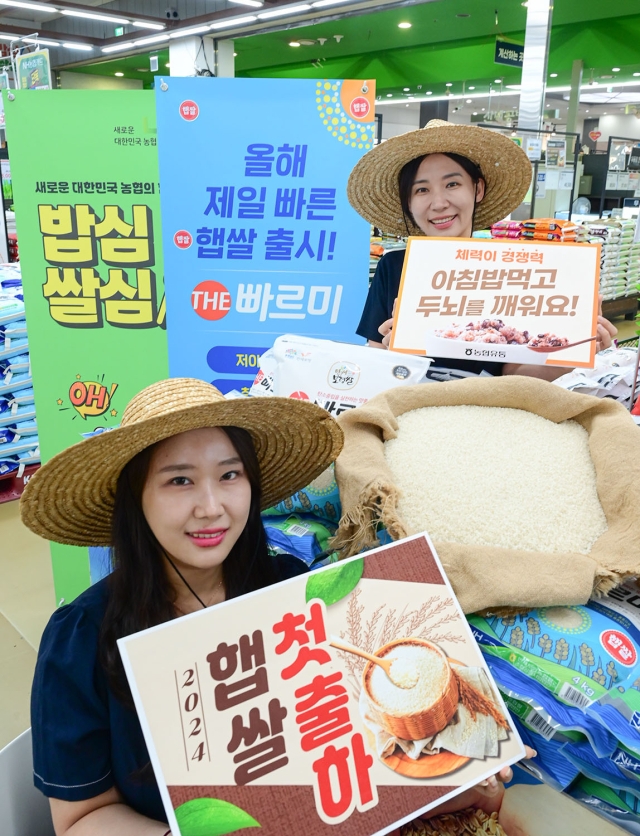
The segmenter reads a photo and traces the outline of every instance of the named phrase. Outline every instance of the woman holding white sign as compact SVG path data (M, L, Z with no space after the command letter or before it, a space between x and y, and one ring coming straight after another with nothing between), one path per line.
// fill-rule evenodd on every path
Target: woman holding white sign
M486 228L507 216L520 205L531 184L532 167L524 151L510 139L495 131L474 126L457 125L433 119L425 128L394 137L365 154L352 171L348 186L348 198L360 215L384 232L397 235L471 238L473 230ZM357 333L368 340L370 346L388 348L395 306L400 284L405 251L397 250L386 254L380 261L373 279ZM445 375L448 368L464 373L521 374L552 380L568 370L556 367L434 358L434 363ZM599 311L597 351L609 347L618 330Z
M226 400L216 388L200 380L175 379L158 382L139 393L125 409L120 427L82 441L55 456L32 477L21 499L22 519L31 530L52 541L81 546L112 546L115 571L54 612L41 640L32 693L32 726L35 785L49 798L56 836L170 836L163 804L117 646L118 639L305 572L307 567L288 555L270 557L260 511L292 495L314 480L338 456L343 444L342 430L326 411L308 401L280 398ZM493 777L482 786L461 795L457 805L495 806L502 792ZM508 781L511 770L506 767L500 779Z
M328 413L313 403L283 398L226 400L214 386L198 380L174 379L157 383L140 392L125 409L120 427L80 442L49 460L31 480L20 504L25 525L48 540L82 546L112 546L115 571L53 614L41 640L32 694L32 724L35 784L50 800L56 835L161 836L168 833L164 809L117 646L117 639L307 571L306 565L289 555L270 556L260 512L300 490L328 467L343 447L342 431Z

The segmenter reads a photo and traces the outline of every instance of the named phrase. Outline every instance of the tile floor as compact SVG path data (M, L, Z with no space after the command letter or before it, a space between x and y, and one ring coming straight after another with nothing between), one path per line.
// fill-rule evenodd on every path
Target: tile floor
M0 579L0 668L2 672L0 690L0 749L29 726L29 696L38 645L44 628L55 607L55 602L49 549L48 544L25 528L19 519L18 502L0 504ZM616 320L620 339L630 338L635 332L635 323L624 320Z

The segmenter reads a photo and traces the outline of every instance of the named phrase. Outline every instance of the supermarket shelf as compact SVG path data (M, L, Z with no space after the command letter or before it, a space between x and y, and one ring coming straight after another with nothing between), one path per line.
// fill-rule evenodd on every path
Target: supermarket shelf
M620 297L616 299L603 301L602 307L603 315L608 319L624 316L627 319L634 319L638 311L638 295L628 296Z
M26 485L31 477L39 468L41 464L35 464L26 467L21 477L17 477L18 470L0 476L0 504L18 499L23 492Z

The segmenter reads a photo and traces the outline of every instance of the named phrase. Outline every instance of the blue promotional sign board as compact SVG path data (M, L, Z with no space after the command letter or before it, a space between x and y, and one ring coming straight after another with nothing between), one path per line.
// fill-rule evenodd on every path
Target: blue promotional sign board
M522 69L523 65L524 51L524 46L505 41L496 38L494 63L515 67Z
M156 95L170 376L191 376L211 381L225 393L235 388L247 392L257 372L260 356L283 332L350 342L362 342L355 334L368 289L370 227L347 202L346 187L349 174L361 155L374 145L374 83L354 80L332 81L253 79L166 78L157 81Z

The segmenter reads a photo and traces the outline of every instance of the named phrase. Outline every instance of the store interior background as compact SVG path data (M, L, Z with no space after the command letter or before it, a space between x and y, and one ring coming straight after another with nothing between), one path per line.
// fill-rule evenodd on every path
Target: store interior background
M379 0L345 0L283 20L275 19L243 29L219 31L217 44L207 35L203 49L200 35L175 42L160 34L156 43L104 54L104 43L114 44L130 35L133 28L54 12L0 6L0 52L6 53L9 42L20 33L38 33L44 46L47 38L58 87L65 89L150 89L163 75L193 75L193 68L218 70L217 75L244 77L308 78L375 78L377 91L376 113L382 115L382 140L423 126L434 117L461 124L481 124L485 118L508 133L517 130L521 69L493 63L496 37L523 45L528 4L519 0L434 0L407 6ZM610 136L640 141L640 1L620 0L609 4L596 0L555 0L548 58L543 127L549 131L566 132L574 62L583 61L581 93L575 126L568 125L595 156L607 150ZM3 686L0 690L0 748L29 726L29 694L39 640L55 602L48 544L21 526L16 501L0 504L0 576L0 662L3 668ZM90 14L126 17L135 8L152 19L164 20L168 11L184 24L224 11L237 17L256 11L239 0L149 0L143 4L127 0L89 0L81 8ZM635 334L635 323L617 318L621 339ZM540 200L534 215L546 217L558 206ZM596 142L588 135L600 131ZM67 46L54 46L66 38Z

